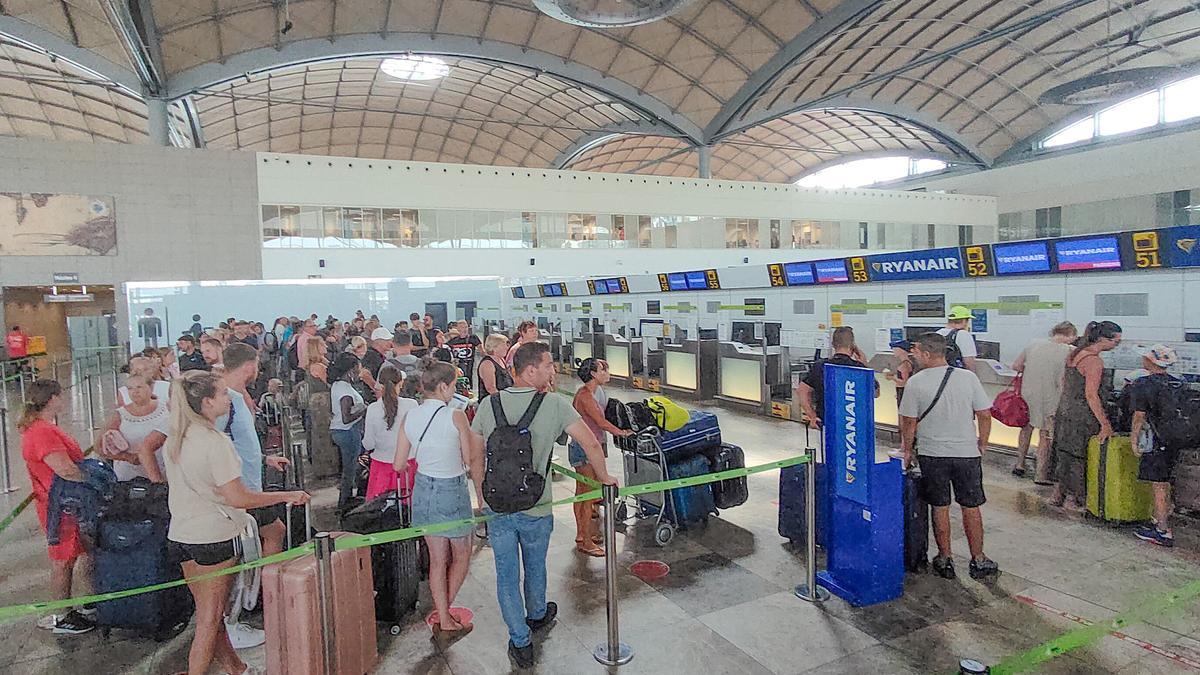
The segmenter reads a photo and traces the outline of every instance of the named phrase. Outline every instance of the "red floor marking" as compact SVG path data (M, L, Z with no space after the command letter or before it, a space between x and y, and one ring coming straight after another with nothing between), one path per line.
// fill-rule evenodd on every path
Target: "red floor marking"
M666 576L670 570L669 565L661 561L647 560L642 560L632 564L630 568L631 573L644 581L651 581L659 579Z
M1119 631L1111 631L1110 635L1124 641L1193 669L1200 670L1200 662ZM1094 622L1056 608L1024 595L1016 595L1016 600L1047 612L1086 626L1094 625Z
M472 623L473 619L473 612L469 608L453 606L450 609L450 615L461 624L467 625ZM427 615L425 620L426 624L431 627L436 623L438 623L436 610Z

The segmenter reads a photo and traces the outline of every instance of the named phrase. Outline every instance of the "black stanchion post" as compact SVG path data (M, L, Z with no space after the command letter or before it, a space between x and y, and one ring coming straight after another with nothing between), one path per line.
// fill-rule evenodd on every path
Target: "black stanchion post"
M815 455L811 451L805 469L805 481L806 489L805 493L806 539L806 578L805 583L797 586L794 590L794 594L801 599L814 603L823 602L830 598L829 591L817 585L816 580L816 483L815 479L816 471Z
M607 627L607 641L597 646L593 653L595 659L602 664L608 666L619 666L628 663L633 657L633 649L628 645L620 642L619 630L616 552L616 539L615 514L618 489L616 485L603 485L602 492L604 513Z
M316 550L318 586L324 665L323 672L327 675L337 675L336 652L336 635L334 622L332 557L333 553L333 541L328 532L321 532L316 535Z

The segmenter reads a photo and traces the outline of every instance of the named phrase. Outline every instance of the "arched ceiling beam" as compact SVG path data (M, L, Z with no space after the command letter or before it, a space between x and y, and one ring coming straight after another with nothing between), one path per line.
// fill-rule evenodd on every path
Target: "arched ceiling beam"
M525 49L514 45L464 37L392 32L385 37L375 34L364 34L341 37L335 40L315 38L285 44L279 48L264 47L229 57L225 62L201 64L170 77L167 84L168 96L172 99L202 91L209 87L248 75L308 63L359 57L396 55L407 52L458 57L504 63L546 73L602 93L668 127L673 135L682 136L698 144L703 132L697 125L656 98L616 78L606 76L594 69L546 53Z
M91 50L79 47L51 32L12 16L0 14L0 33L32 47L63 59L114 83L131 94L140 98L143 94L142 83L135 72L125 67L103 58Z
M883 0L844 0L834 8L818 18L783 47L769 60L754 72L732 97L727 101L704 129L704 140L710 141L723 133L732 121L764 91L797 59L840 27L858 18L883 3Z
M766 111L747 121L745 125L724 134L725 138L733 134L788 115L810 111L846 109L877 113L913 124L926 130L960 153L959 162L964 159L990 167L994 159L980 148L975 142L953 129L938 121L930 119L921 112L902 105L883 101L865 100L852 97L843 97L823 102L819 107L783 107Z
M828 168L860 160L903 156L915 159L932 159L954 164L962 164L962 158L950 154L926 150L899 148L895 149L884 149L852 153L848 153L843 155L825 160L804 169L802 173L789 178L788 183L795 183L807 176Z
M647 126L630 123L621 123L605 126L604 128L589 132L581 136L557 156L552 166L556 169L562 169L577 158L580 154L598 144L615 137L630 135L648 135L663 136L660 130L656 130Z

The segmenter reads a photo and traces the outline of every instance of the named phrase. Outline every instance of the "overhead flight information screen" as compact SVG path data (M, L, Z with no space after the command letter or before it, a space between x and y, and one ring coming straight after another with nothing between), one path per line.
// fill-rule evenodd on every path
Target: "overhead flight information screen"
M810 285L815 283L815 279L812 264L808 262L794 262L792 263L785 263L783 267L785 279L788 286L795 286Z
M1044 241L1033 241L1008 244L997 243L992 245L993 257L995 265L995 270L998 275L1033 274L1046 273L1051 272L1051 267L1048 242Z
M1060 240L1054 242L1058 271L1075 271L1120 269L1122 265L1117 235Z
M841 283L849 281L849 277L844 259L839 259L835 260L826 260L813 263L815 270L815 278L818 283Z

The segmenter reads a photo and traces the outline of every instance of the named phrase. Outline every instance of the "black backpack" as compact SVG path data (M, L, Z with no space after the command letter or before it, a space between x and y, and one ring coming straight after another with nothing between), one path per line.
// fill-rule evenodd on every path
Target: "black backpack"
M947 342L946 351L946 358L948 365L957 368L965 368L965 361L961 350L957 343L957 335L961 329L952 329L946 337Z
M291 347L287 349L287 364L290 369L295 370L300 368L298 351L299 340L297 340Z
M1200 448L1200 392L1190 388L1186 382L1173 378L1166 384L1167 390L1163 398L1164 402L1168 402L1160 412L1162 417L1161 424L1152 425L1156 440L1159 445L1170 450L1179 450Z
M272 332L267 331L264 335L263 339L263 343L266 353L273 354L277 353L279 345L277 336Z
M528 427L534 418L545 396L540 392L535 394L527 409L515 426L509 423L503 411L500 395L489 396L496 425L486 442L486 469L482 487L486 503L496 513L514 513L532 508L541 500L546 484L546 475L549 471L549 460L543 472L538 472L533 465L533 453L531 437Z

